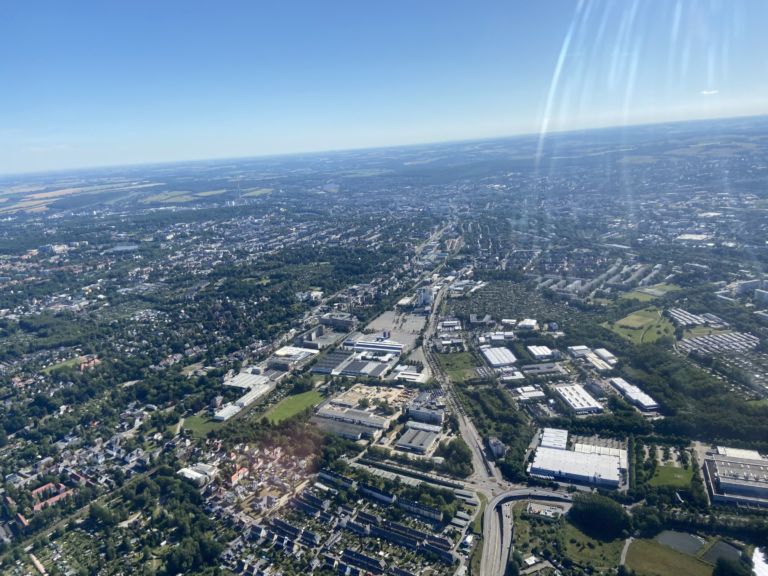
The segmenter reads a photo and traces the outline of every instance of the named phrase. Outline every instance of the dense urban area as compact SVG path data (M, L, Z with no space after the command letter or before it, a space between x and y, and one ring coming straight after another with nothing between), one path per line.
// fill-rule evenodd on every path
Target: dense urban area
M359 575L637 574L750 575L754 564L765 566L768 508L768 120L751 118L390 149L84 171L0 178L0 571L12 575Z

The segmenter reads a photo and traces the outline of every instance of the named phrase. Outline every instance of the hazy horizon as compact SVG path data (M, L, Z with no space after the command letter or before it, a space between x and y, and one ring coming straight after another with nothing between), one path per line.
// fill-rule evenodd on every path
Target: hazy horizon
M45 170L21 172L0 172L0 178L12 178L30 176L52 175L93 170L105 170L126 168L139 168L145 166L159 166L192 163L256 160L260 159L309 156L327 154L340 154L348 152L360 152L426 146L424 147L520 138L542 138L541 132L522 132L515 134L503 134L459 139L365 146L350 148L323 149L294 152L281 152L234 156L224 156L201 158L188 158L173 160L161 160L146 162L115 164L87 165ZM705 122L724 122L742 120L768 118L768 113L756 114L701 118L630 124L618 124L550 131L544 137L566 136L572 134L660 126L681 125Z
M430 1L415 5L399 2L377 5L343 2L325 5L296 0L277 5L234 1L225 8L177 1L123 5L97 3L13 5L0 24L0 82L11 88L0 95L0 174L18 174L72 169L371 148L493 138L525 134L768 114L768 64L760 58L768 49L768 38L761 29L768 16L768 4L757 0L707 2L655 0L615 3L602 0L561 0L532 4L495 1L469 5Z

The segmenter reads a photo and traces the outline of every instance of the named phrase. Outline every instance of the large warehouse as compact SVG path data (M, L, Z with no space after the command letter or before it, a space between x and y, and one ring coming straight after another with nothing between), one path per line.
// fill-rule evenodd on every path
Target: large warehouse
M493 347L485 345L480 347L480 350L485 359L492 368L500 368L513 365L517 362L517 358L515 356L509 349L502 347Z
M567 384L555 387L557 392L576 414L580 415L585 414L598 413L602 411L602 407L580 384Z
M705 459L704 468L704 474L714 502L768 507L768 461L758 453L754 451L718 447L716 453L710 455Z
M612 488L617 488L621 481L621 471L619 458L612 455L576 452L555 448L540 446L536 451L533 463L529 466L529 472L532 476L547 479L556 479L583 483Z

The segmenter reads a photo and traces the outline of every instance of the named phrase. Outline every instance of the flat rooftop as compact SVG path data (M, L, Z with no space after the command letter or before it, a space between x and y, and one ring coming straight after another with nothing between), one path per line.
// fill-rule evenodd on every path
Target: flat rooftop
M579 453L555 448L539 447L536 451L530 474L537 476L568 478L593 483L619 485L621 478L619 458L615 456L599 454Z
M569 430L552 428L543 428L540 445L543 447L560 449L565 450L567 447Z

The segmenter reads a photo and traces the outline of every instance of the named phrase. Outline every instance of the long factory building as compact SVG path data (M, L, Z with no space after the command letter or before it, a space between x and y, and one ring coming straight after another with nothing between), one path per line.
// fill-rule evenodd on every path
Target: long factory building
M517 359L513 353L508 349L504 347L493 347L485 345L480 347L480 351L487 362L492 368L500 368L510 366L516 363Z
M718 447L714 453L708 455L704 463L704 474L713 502L745 506L768 507L768 459L764 458L756 451L722 447Z
M621 482L622 473L627 468L627 454L625 450L579 443L575 444L575 450L568 450L568 431L562 429L544 428L533 461L528 470L531 476L545 479L566 481L612 488L618 488Z
M622 378L618 377L609 379L610 384L616 389L628 400L641 410L647 412L658 410L659 406L655 400L636 386L631 384Z
M603 410L602 406L579 384L563 384L565 385L556 386L555 390L577 415L598 413Z

